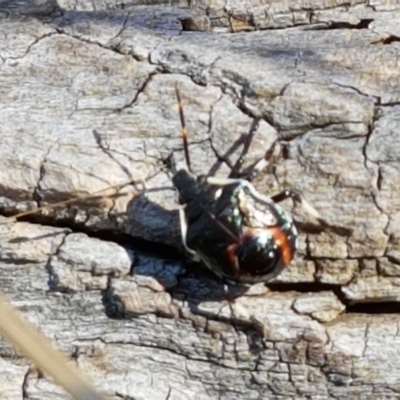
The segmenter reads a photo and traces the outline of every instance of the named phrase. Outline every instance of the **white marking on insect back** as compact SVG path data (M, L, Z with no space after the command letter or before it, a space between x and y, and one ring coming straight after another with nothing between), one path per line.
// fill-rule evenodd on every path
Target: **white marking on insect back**
M268 253L268 257L272 259L273 257L274 259L275 253L272 251L271 251Z
M222 193L222 189L221 188L219 189L215 192L214 199L216 200L220 197Z

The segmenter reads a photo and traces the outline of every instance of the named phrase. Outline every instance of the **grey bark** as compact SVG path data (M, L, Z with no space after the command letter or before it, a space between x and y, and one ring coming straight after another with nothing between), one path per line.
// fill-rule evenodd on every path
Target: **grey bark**
M400 274L399 129L400 125L399 44L400 6L381 1L329 2L246 2L195 4L172 3L146 6L119 2L0 2L0 209L3 216L130 182L126 197L84 200L30 217L28 223L3 219L0 228L0 286L23 316L65 350L103 393L114 399L177 399L400 398L399 322ZM310 232L312 224L300 209L292 210L301 227L300 248L293 264L269 286L257 285L246 291L237 286L238 300L229 304L220 281L199 266L187 263L181 253L175 191L161 161L173 151L181 166L183 158L175 91L177 83L182 94L195 173L227 175L240 154L242 142L255 118L262 119L248 153L245 168L263 157L277 140L273 162L254 184L261 193L274 193L286 187L298 187L332 227ZM67 399L67 395L34 369L5 342L0 340L0 399ZM207 17L199 31L186 32L181 22L191 18Z

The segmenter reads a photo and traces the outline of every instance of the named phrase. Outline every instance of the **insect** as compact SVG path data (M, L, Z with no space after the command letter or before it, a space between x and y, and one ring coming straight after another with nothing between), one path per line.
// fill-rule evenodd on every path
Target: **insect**
M280 207L279 203L289 198L298 203L322 225L328 225L313 207L294 189L285 190L271 197L258 192L249 180L235 177L232 173L226 178L209 177L204 175L196 176L192 171L189 151L188 136L180 93L176 86L175 91L177 99L186 169L177 170L173 157L169 157L169 168L173 174L172 181L179 194L179 217L182 243L186 251L194 260L203 262L212 272L225 279L236 283L249 284L271 280L290 264L296 252L298 232L291 215ZM100 194L104 189L86 196L73 198L56 204L51 204L11 216L15 219L46 209L69 204L85 198L95 199L114 198L127 195L127 193L118 193L118 189L132 182L127 182L123 184L106 188L117 190L117 193L107 196ZM265 158L254 166L253 176L265 166ZM242 164L245 154L244 150L233 170Z
M223 179L214 177L196 176L192 173L188 142L188 136L180 93L176 86L176 91L185 159L187 169L176 170L173 160L170 167L173 174L172 181L179 194L180 210L180 223L182 242L185 249L194 260L201 261L215 274L229 281L246 284L269 281L278 275L292 260L296 252L298 232L291 216L280 207L278 203L289 198L303 206L305 210L318 220L322 225L327 225L317 212L296 190L285 190L273 196L267 196L259 193L249 180L229 177ZM266 164L260 161L261 167Z

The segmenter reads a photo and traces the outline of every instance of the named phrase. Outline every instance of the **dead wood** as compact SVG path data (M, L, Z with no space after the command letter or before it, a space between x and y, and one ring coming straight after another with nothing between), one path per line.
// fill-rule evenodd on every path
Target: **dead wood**
M333 8L320 0L311 7L302 2L270 1L258 6L250 2L212 3L140 5L129 2L96 2L96 8L84 1L1 1L0 80L0 209L3 216L126 183L127 196L81 201L25 220L0 224L0 285L21 313L75 359L77 364L109 398L178 399L399 398L399 385L400 209L398 182L400 178L399 37L400 7L386 2L344 2ZM300 249L294 264L271 285L238 290L236 303L228 304L221 282L199 266L187 263L180 250L175 194L162 162L172 152L183 162L179 116L174 92L178 83L184 103L194 171L226 176L241 152L243 140L255 118L262 119L248 153L245 167L261 159L277 141L273 162L255 184L262 193L274 193L286 187L298 187L332 227L316 231L298 208L293 211L302 229ZM0 399L67 398L65 394L4 342L0 341ZM206 28L188 32L182 19L206 17Z

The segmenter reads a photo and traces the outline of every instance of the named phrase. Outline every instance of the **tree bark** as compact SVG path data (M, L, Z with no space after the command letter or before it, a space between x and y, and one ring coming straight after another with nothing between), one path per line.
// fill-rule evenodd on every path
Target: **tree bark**
M325 2L264 1L263 5L247 2L181 3L146 5L132 3L67 1L0 1L0 153L0 286L20 313L74 359L101 392L114 399L258 399L399 398L400 222L399 182L400 176L400 117L399 43L400 6L382 1L337 2L333 8ZM182 96L194 172L225 177L238 159L254 119L261 119L242 167L247 168L273 150L273 160L254 183L260 193L271 194L295 186L330 224L323 231L298 208L285 205L294 215L301 230L299 250L292 265L271 284L229 288L238 298L230 304L221 281L201 266L187 262L182 252L175 192L163 161L173 152L180 166L184 164L178 109L174 92L177 85ZM36 370L4 341L0 341L0 399L68 399L66 394ZM105 197L84 200L24 217L24 223L5 218L12 214L105 189ZM117 192L127 196L112 197Z

